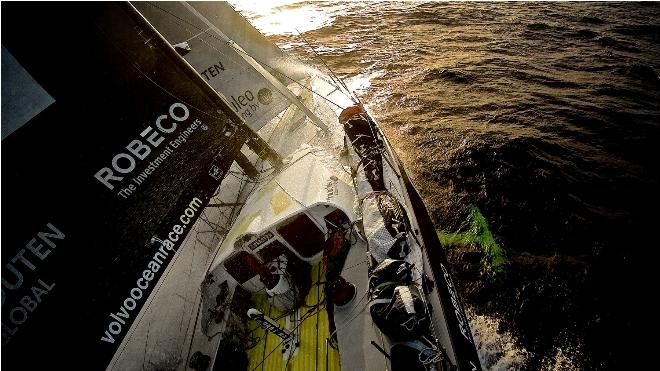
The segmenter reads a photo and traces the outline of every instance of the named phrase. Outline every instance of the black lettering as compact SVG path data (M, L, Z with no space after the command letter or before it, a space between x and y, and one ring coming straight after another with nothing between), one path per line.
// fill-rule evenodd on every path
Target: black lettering
M239 111L241 106L240 105L236 100L236 98L232 95L231 97L232 101L231 103L233 108L238 112Z
M39 303L35 301L29 296L25 296L19 300L20 304L27 310L32 313L36 308L38 304Z
M5 334L9 335L14 335L17 331L19 329L15 328L11 328L8 326L4 324L2 324L3 337Z

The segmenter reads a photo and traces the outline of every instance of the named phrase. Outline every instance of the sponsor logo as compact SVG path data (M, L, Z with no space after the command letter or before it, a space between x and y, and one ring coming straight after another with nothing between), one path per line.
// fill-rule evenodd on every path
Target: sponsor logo
M47 223L45 228L37 233L6 264L2 273L2 307L6 302L6 294L12 293L22 297L16 301L11 299L6 303L12 308L8 312L3 312L2 325L2 346L6 345L22 324L26 322L31 314L37 310L39 306L48 296L55 286L55 283L47 283L44 278L34 277L33 274L49 256L53 256L65 238L65 234L51 223Z
M272 93L269 89L265 88L263 88L258 91L257 98L260 103L265 105L269 105L273 101L273 97Z
M250 250L254 250L258 247L265 243L273 237L274 237L273 233L269 231L266 232L266 233L260 236L249 244L247 246Z
M118 312L110 312L106 331L101 335L100 340L107 343L112 344L121 339L122 334L125 329L130 326L130 322L131 316L137 316L140 310L142 303L146 301L150 288L158 282L161 269L165 269L171 261L177 250L175 243L181 238L185 238L186 229L191 226L196 215L203 210L201 198L194 197L179 217L180 224L174 224L166 237L162 239L156 236L152 236L151 243L158 249L153 252L153 257L149 260L146 267L141 273L135 281L135 285L130 290L121 303Z
M469 328L467 318L460 304L459 298L449 273L443 264L440 264L443 274L450 296L452 305L454 308L455 315L457 319L459 327L461 333L468 342L474 344Z
M223 175L223 171L216 165L212 165L209 171L209 175L214 178L214 179L219 180L221 179Z
M157 117L153 126L149 126L140 133L140 138L133 140L125 147L126 151L119 152L112 159L110 165L100 169L94 176L99 182L110 190L114 190L116 184L121 181L129 174L135 170L140 162L144 160L161 145L167 135L171 135L177 128L178 124L188 119L190 113L188 108L184 104L176 102L169 107L168 114L163 114ZM125 192L129 194L135 189L130 189ZM164 153L166 158L170 153ZM125 199L127 195L122 194Z
M221 61L219 61L208 67L200 72L206 79L208 81L212 80L210 79L220 75L221 71L225 71L225 69Z

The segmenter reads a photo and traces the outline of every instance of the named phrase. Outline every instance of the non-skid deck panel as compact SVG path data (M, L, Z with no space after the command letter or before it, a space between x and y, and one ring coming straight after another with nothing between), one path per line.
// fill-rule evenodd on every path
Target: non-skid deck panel
M358 239L349 252L341 275L356 287L356 297L344 307L335 309L335 317L339 346L341 350L341 363L349 370L380 371L391 369L386 357L370 342L374 342L384 349L389 349L389 343L382 335L377 327L373 324L368 307L368 268L366 243Z
M326 340L329 335L329 326L327 313L325 306L323 285L316 282L325 282L325 276L320 262L313 266L311 276L313 284L305 301L306 306L299 308L299 318L308 316L299 327L300 333L300 346L297 353L287 364L282 355L282 340L277 336L267 332L261 328L253 321L248 322L249 329L254 329L253 336L260 339L256 345L248 351L249 370L260 371L280 370L297 371L340 371L340 359L338 351L327 344ZM287 325L287 317L281 318L281 313L268 300L264 293L254 296L257 303L258 309L273 319L280 318L276 321L282 326L289 329L293 329L293 324Z

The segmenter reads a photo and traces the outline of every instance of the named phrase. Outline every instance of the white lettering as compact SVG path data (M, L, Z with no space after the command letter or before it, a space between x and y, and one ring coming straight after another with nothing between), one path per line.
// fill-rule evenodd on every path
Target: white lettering
M101 340L109 343L114 344L114 337L107 331L105 331L105 336L101 338Z
M112 165L115 170L119 172L124 174L129 173L135 169L136 163L132 156L129 155L124 153L120 153L116 155L115 155L112 160ZM119 162L121 158L128 160L129 164L127 168L120 167Z
M158 147L165 139L156 131L151 126L146 128L140 133L140 137L146 138L146 143L139 139L134 139L125 147L128 153L118 153L112 158L111 167L104 167L97 171L94 176L98 181L109 189L114 191L115 183L125 180L123 176L115 176L115 172L122 174L127 174L135 170L138 161L144 160L152 154L154 148ZM155 126L161 133L170 134L174 132L178 126L176 122L182 122L189 118L190 114L189 109L183 104L178 102L171 105L168 110L169 116L164 114L157 117L155 121ZM164 122L169 118L174 121L168 123ZM125 198L125 195L119 194Z
M124 308L125 306L128 310L132 310L135 309L137 305L134 299L132 298L126 298L124 301Z
M111 333L115 335L119 334L121 332L122 328L122 326L117 322L111 322L108 328L110 332Z
M175 103L170 107L169 111L169 115L175 120L181 122L185 120L189 117L189 111L187 107L181 103ZM183 116L177 116L174 112L175 107L176 108L181 108L183 111Z
M140 160L142 160L146 158L151 152L151 148L149 146L145 145L139 140L136 139L131 142L126 148L136 157Z

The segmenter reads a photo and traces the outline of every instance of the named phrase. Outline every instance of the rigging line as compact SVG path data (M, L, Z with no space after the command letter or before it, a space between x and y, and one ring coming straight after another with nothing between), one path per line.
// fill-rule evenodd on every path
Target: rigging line
M210 261L206 269L206 273L208 274L213 265L219 253L223 250L221 247L227 237L228 232L232 229L238 218L244 206L237 206L232 209L226 221L229 226L226 230L227 232L223 234L220 243L219 241L220 247L216 248L212 258L208 261ZM241 180L240 181L239 189L236 200L237 202L244 191L248 184ZM238 211L234 216L234 211Z
M289 366L289 364L291 360L293 357L294 356L289 356L287 359L287 361L285 365L284 370L287 371Z
M343 269L343 271L346 271L354 268L363 264L368 263L368 261L366 260L364 260L360 262L348 267Z
M335 85L333 85L336 89L340 91L346 96L350 98L354 101L355 100L350 95L350 91L348 95L340 89L346 86L338 78L330 68L311 45L297 29L295 29L298 34L303 40L305 44L309 47L315 55L323 64L330 72L330 78Z
M265 329L264 331L264 335L263 340L264 338L264 344L262 356L262 361L253 371L261 365L261 371L263 371L265 365L263 361L267 358L266 353L268 346L268 337L269 331ZM267 300L268 306L268 317L270 317L270 313L272 308L272 304L268 303L268 301Z
M246 52L237 48L230 44L228 44L231 48L235 50L236 52L244 54L248 56L256 61L260 64L265 66L272 70L277 71L278 74L280 74L298 85L304 89L309 91L314 94L328 102L343 110L346 107L343 107L337 103L308 87L277 69L262 61L252 56Z
M286 113L292 105L289 105L279 115L277 123L272 127L268 136L268 139L264 139L270 146L271 144L270 140L271 141L275 133L283 122L284 122L284 118L286 115Z
M336 329L330 334L329 338L331 338L341 330L345 329L347 326L366 310L369 305L369 302L368 302L364 304L364 306L359 311L352 314L352 317L347 320L340 326L336 327ZM364 297L363 298L358 304L360 304Z
M183 43L186 43L196 38L205 33L210 29L208 27L207 29L202 31L195 35L183 41Z
M150 308L154 301L160 290L164 284L164 282L173 269L172 268L176 263L181 255L179 253L180 249L177 249L176 253L170 262L165 271L152 290L150 296L152 300L148 303L143 304L141 311L143 314ZM130 339L136 333L137 327L141 324L143 319L145 315L141 316L138 314L131 327L125 336L125 339ZM119 353L119 357L124 353L128 344L127 340L122 348L117 350ZM113 368L116 363L119 358L118 358L117 358L113 364Z
M195 331L199 318L201 310L203 306L203 301L202 294L200 291L199 296L200 294L200 299L195 319L193 327L193 331ZM190 344L188 350L186 362L188 364L190 360L193 345L195 336L194 335L191 337ZM187 335L187 331L190 325L190 321L189 321L186 333Z
M374 328L380 336L381 345L383 345L384 347L385 343L383 333L380 329L376 324L372 322L372 328ZM387 359L391 359L391 356L388 356L387 353L383 352L381 352L384 356L386 358L385 362L387 362ZM375 344L376 343L372 340L371 344Z
M262 360L256 367L251 370L254 371L260 366L265 363L266 360L271 356L273 352L279 348L279 347L287 340L283 339L273 348L269 354L265 356ZM314 309L309 310L302 318L301 316L300 322L291 330L289 331L293 332L297 330L304 322L306 320L310 318L315 314L313 313ZM322 310L320 308L316 310L318 311Z
M281 71L258 59L252 56L246 52L236 48L230 44L226 44L230 47L237 52L244 54L250 57L256 61L260 64L267 67L272 70L277 71L277 73L297 84L301 87L309 91L341 109L345 108L335 102L320 94L305 86L293 78L289 76ZM225 41L212 33L210 33L182 18L158 6L152 2L148 2L146 3L163 12L196 29L221 42L225 43Z
M331 338L340 328L342 329L355 318L358 314L362 313L368 304L368 300L364 308L360 309L359 309L357 313L356 310L368 296L369 295L369 291L368 287L365 291L365 292L354 306L350 310L346 316L350 318L340 324L342 325L341 326L337 326L335 330L330 336Z
M325 343L325 370L327 371L329 368L329 348L328 350L329 344L329 340L330 339L326 338Z
M236 125L231 118L218 116L212 113L197 107L186 100L181 98L164 87L154 80L146 73L140 68L138 64L134 62L124 50L116 45L112 40L107 33L103 31L100 27L96 27L98 31L108 39L110 43L119 53L123 55L126 59L133 67L138 72L150 82L168 95L172 97L189 106L200 113L211 118L222 120L229 118L230 123L229 126L234 126ZM245 124L242 120L239 124ZM219 149L224 151L224 147ZM226 102L222 101L227 105Z
M350 91L345 84L334 72L327 64L317 51L313 48L306 38L296 29L295 29L298 34L303 40L307 46L311 49L316 56L323 64L327 68L330 73L333 80L345 89L348 94L347 97L349 97L354 103L358 103L350 92Z
M210 43L203 38L199 40L210 48L214 50L219 54L223 56L228 57L228 55L221 50L220 50L214 45ZM201 30L199 33L191 38L192 39L202 34L206 34L208 36L214 36L208 32L212 28L208 28L204 30L200 28L196 29ZM246 67L230 59L229 58L228 62L243 70L247 70ZM173 22L184 28L188 32L192 34L192 31L184 27L184 25L179 22ZM225 42L220 39L213 37L211 37L218 41Z

